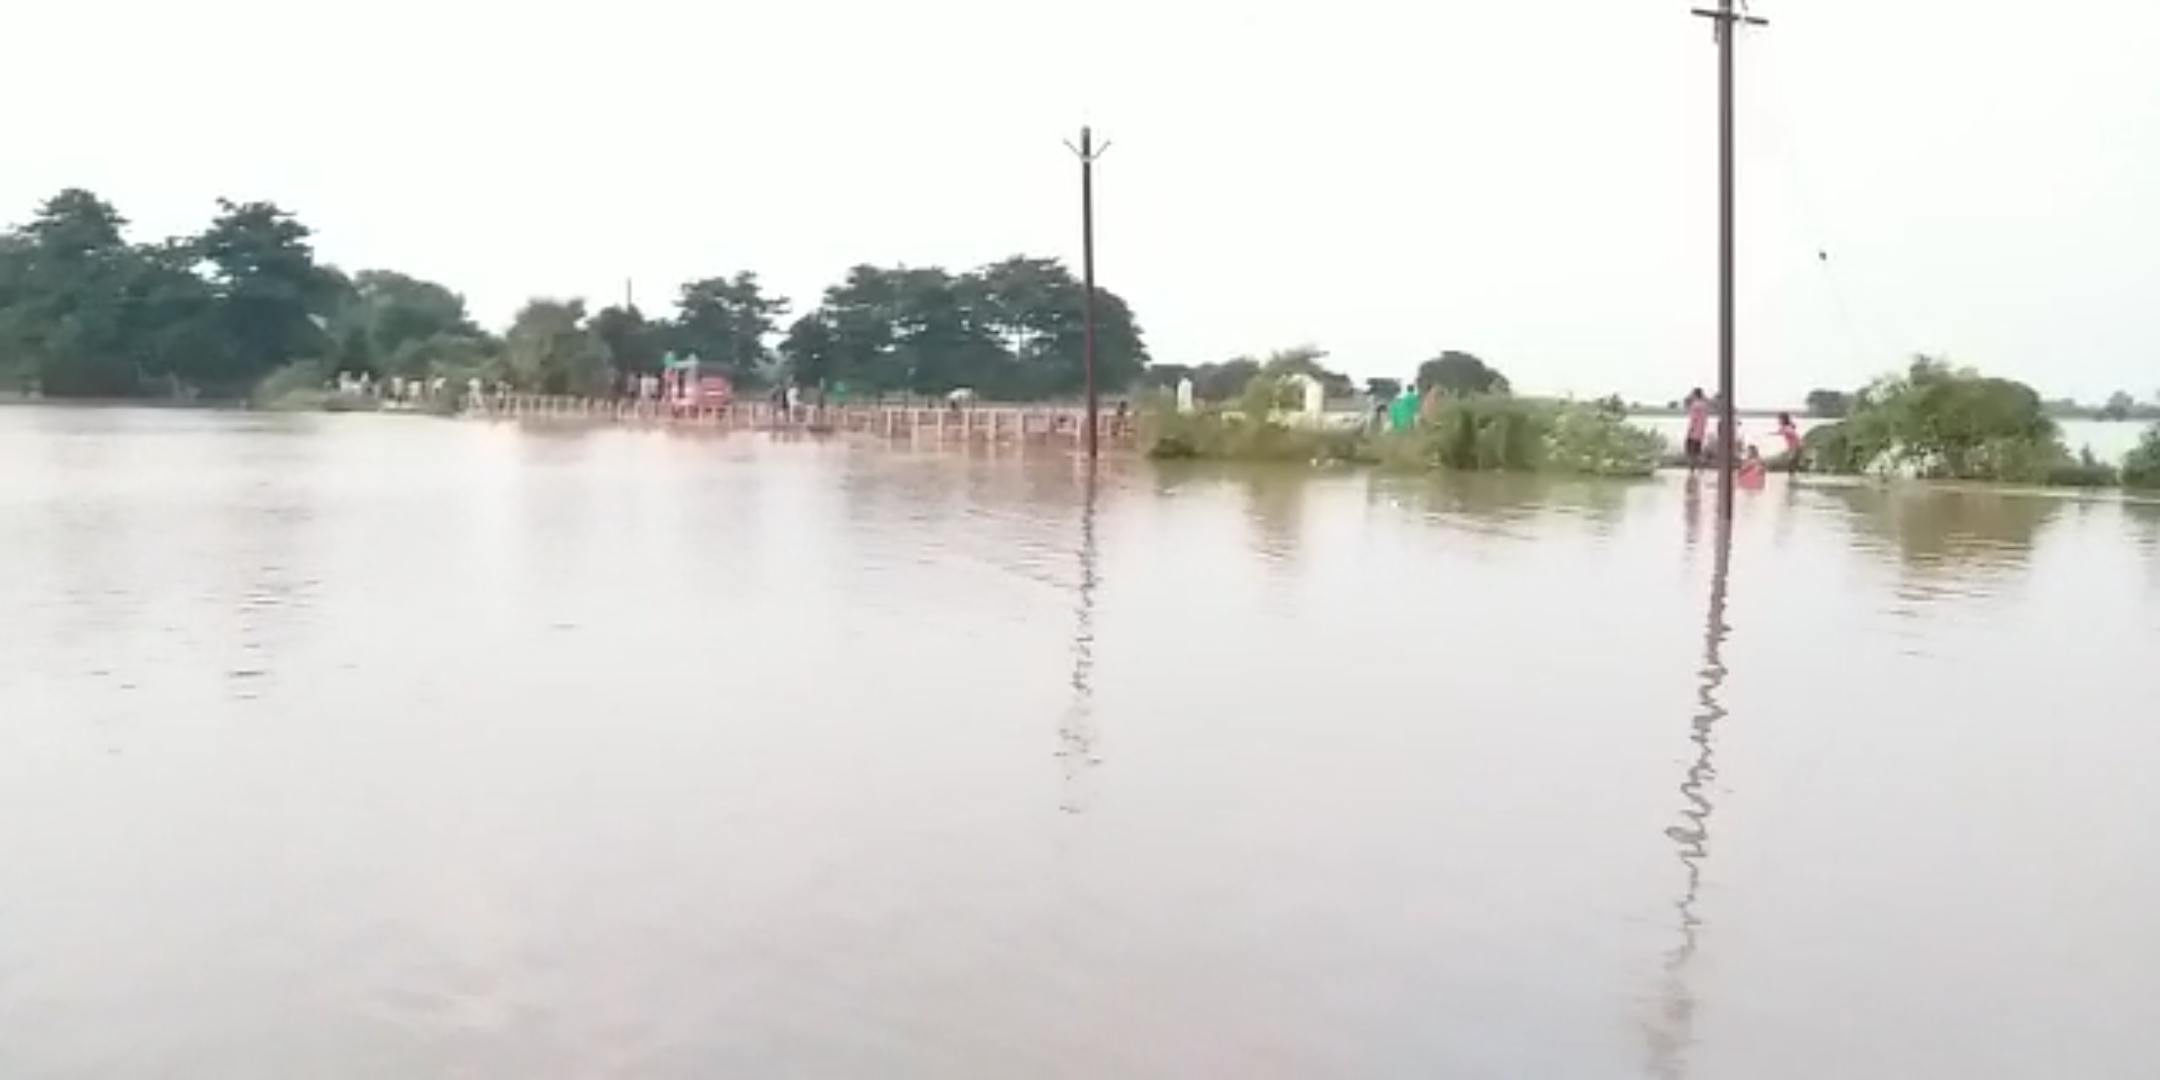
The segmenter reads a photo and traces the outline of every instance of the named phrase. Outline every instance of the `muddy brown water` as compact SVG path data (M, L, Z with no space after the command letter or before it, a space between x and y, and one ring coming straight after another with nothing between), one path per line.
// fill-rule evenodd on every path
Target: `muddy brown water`
M406 418L0 410L0 1076L149 1078L1276 1077L2136 1078L2160 1061L2159 841L2160 512L2099 502L1783 486L1745 495L1723 544L1710 497L1675 477L1635 486L1106 467L1091 491L1071 460L615 431L559 434Z

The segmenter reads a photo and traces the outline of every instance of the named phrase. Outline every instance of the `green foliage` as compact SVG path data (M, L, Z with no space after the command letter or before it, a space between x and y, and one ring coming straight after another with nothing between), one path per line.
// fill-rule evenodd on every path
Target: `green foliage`
M1525 472L1617 477L1648 476L1656 469L1664 450L1663 438L1594 404L1516 398L1503 395L1444 397L1408 431L1381 433L1364 416L1332 417L1318 426L1305 426L1283 409L1287 376L1256 376L1234 406L1208 406L1188 415L1167 407L1151 407L1142 417L1142 440L1152 458L1251 461L1348 462L1432 470Z
M28 224L0 234L0 386L57 397L242 396L288 401L303 396L288 366L304 362L327 383L339 372L387 378L505 379L522 390L600 392L624 372L656 372L662 354L692 355L745 388L788 377L805 382L840 380L861 391L935 393L966 385L990 399L1034 399L1077 395L1083 384L1085 288L1057 260L1016 257L959 275L935 268L856 267L809 312L781 330L790 308L749 271L708 277L682 285L673 313L654 318L627 304L588 314L581 301L534 301L500 339L475 324L461 295L442 285L388 269L348 275L317 261L309 228L274 203L219 201L214 219L197 235L134 243L118 210L90 192L72 188L44 201ZM1115 392L1135 383L1148 360L1140 329L1121 297L1096 289L1097 384Z
M1194 365L1167 363L1150 365L1142 375L1142 388L1173 390L1181 380L1190 378L1194 385L1194 397L1197 402L1216 403L1235 400L1261 371L1261 361L1248 357L1238 357L1227 361Z
M1550 433L1553 408L1547 403L1492 395L1444 398L1410 430L1385 436L1391 462L1462 471L1538 471L1546 467L1546 437Z
M1276 376L1302 374L1317 380L1328 398L1348 397L1356 393L1356 385L1348 376L1324 366L1327 352L1310 344L1272 353L1265 358L1239 357L1224 362L1195 365L1171 364L1151 364L1143 373L1140 384L1142 389L1174 389L1182 379L1193 379L1195 401L1217 403L1233 401L1245 395L1255 379L1263 375ZM1298 395L1293 390L1288 407L1294 407ZM1392 380L1380 380L1395 385Z
M764 296L757 274L745 271L728 278L710 278L683 284L677 303L677 314L671 325L652 335L649 344L663 344L666 351L699 356L701 364L727 376L738 386L755 387L771 383L776 372L777 358L765 342L777 335L790 306L786 299ZM648 352L627 361L630 367L642 372L658 370L658 354Z
M2160 491L2160 424L2153 424L2143 432L2137 445L2127 456L2120 470L2120 481L2124 487L2144 491Z
M330 407L329 401L336 394L329 388L334 379L327 363L319 361L300 361L272 372L257 384L250 396L251 404L258 409L281 411L320 411Z
M1306 428L1277 421L1252 419L1235 410L1215 408L1184 415L1168 409L1151 410L1141 415L1141 436L1149 457L1158 460L1189 460L1314 463L1375 463L1372 449L1360 430L1343 428Z
M1810 416L1828 419L1839 419L1849 414L1852 404L1851 395L1835 390L1819 388L1808 392L1805 401L1806 410Z
M1850 413L1842 420L1811 430L1805 443L1812 469L1849 474L1902 472L1924 478L2042 484L2091 484L2111 482L2112 470L2089 455L2073 455L2062 443L2060 430L2034 389L2020 382L1986 376L1927 357L1917 357L1905 372L1880 379L1852 397Z
M1449 349L1421 364L1416 372L1416 385L1421 392L1439 390L1449 395L1485 395L1506 394L1511 391L1510 383L1502 374L1474 355Z
M957 275L938 268L854 266L842 283L826 290L819 307L791 323L777 349L785 370L800 383L838 380L861 392L938 394L966 386L987 399L1030 400L1078 394L1085 380L1085 287L1058 260L1017 257ZM1148 361L1140 329L1123 299L1099 287L1095 290L1097 386L1121 389L1135 384Z
M1276 364L1274 373L1254 376L1236 402L1209 406L1187 415L1176 411L1173 400L1152 398L1141 417L1141 436L1149 457L1159 460L1203 460L1273 462L1374 462L1362 426L1309 425L1299 422L1303 399L1295 376L1304 373L1299 363L1310 350L1293 350L1275 354L1274 359L1289 358L1289 362Z
M462 376L478 373L499 349L499 344L471 320L463 297L439 284L388 270L364 270L348 279L338 274L337 305L324 330L330 340L329 350L322 358L327 377L339 371L411 378Z
M1379 436L1380 457L1393 464L1464 471L1505 471L1617 477L1649 476L1658 468L1664 453L1664 440L1657 433L1634 425L1595 404L1518 398L1502 395L1444 397L1412 430Z
M1292 383L1291 376L1304 376L1319 383L1327 398L1347 397L1355 393L1355 385L1349 377L1326 367L1321 363L1328 355L1325 350L1309 344L1271 353L1260 365L1260 374L1278 379L1288 386ZM1296 407L1302 404L1302 391L1292 386L1293 404L1285 407Z
M520 309L505 339L501 370L513 385L531 388L543 394L596 395L607 393L614 372L607 346L586 325L586 314L582 300L563 301L535 299Z

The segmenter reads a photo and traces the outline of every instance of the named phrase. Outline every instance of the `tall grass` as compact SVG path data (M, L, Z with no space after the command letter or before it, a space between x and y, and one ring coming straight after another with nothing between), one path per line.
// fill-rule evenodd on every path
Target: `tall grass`
M1655 471L1664 452L1663 437L1592 405L1498 395L1482 395L1445 399L1405 432L1379 432L1371 422L1348 428L1307 427L1277 419L1266 409L1208 409L1186 414L1157 409L1143 415L1143 443L1154 458L1238 461L1345 462L1405 469L1543 473L1619 477L1646 477Z

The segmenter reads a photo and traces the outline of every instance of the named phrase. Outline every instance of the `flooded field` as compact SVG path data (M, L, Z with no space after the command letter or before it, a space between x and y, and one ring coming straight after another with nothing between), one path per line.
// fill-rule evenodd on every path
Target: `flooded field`
M2128 421L2064 420L2058 422L2063 443L2073 453L2086 449L2104 461L2117 464L2136 447L2149 422ZM1775 418L1766 417L1742 417L1737 429L1743 439L1754 441L1768 452L1777 447ZM1679 416L1639 416L1631 418L1631 422L1658 432L1676 448L1686 434L1686 419ZM1795 425L1804 433L1825 421L1800 416Z
M0 410L0 1076L131 1078L1565 1078L2146 1078L2159 1055L2159 792L2160 510L2054 499L1786 485L1746 494L1724 534L1712 499L1677 476L1635 486L1106 467L1091 487L1069 459L614 431L567 435L417 419Z

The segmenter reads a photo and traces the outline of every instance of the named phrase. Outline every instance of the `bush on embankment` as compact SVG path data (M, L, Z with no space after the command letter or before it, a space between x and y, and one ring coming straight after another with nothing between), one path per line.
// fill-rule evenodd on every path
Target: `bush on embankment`
M1279 379L1263 375L1253 379L1237 402L1207 406L1190 413L1177 411L1174 401L1160 400L1148 403L1139 417L1142 442L1148 456L1158 460L1188 460L1373 464L1375 460L1361 425L1348 428L1303 425L1282 408L1286 390Z
M324 411L332 409L332 400L341 397L331 387L326 365L315 361L300 361L278 368L262 379L249 395L249 403L256 409L272 411Z
M1374 435L1376 454L1383 464L1460 471L1500 471L1612 477L1645 477L1656 471L1665 449L1663 437L1591 403L1525 398L1494 394L1443 398L1409 430Z
M2129 453L2119 471L2120 483L2127 489L2143 491L2160 491L2160 423L2155 423L2142 433L2139 443Z
M2123 482L2122 470L2084 450L2073 452L2065 445L2059 424L2045 413L2039 393L2019 381L1986 376L1927 357L1917 357L1904 372L1883 377L1854 396L1848 416L1810 430L1804 440L1808 470L1839 475L1905 475L1913 478L2075 487L2108 487Z
M1352 463L1435 470L1528 472L1617 477L1646 477L1655 471L1665 449L1662 437L1592 404L1488 394L1443 398L1407 431L1380 432L1364 417L1346 426L1306 426L1298 415L1281 410L1282 389L1258 379L1234 407L1202 409L1185 415L1170 409L1154 409L1142 415L1142 437L1149 456L1158 459Z
M384 399L377 394L337 390L332 362L310 360L291 363L274 371L257 385L248 397L251 407L259 410L289 412L375 412L384 409ZM413 411L435 415L452 415L457 409L456 395L428 398L412 406ZM436 369L444 378L446 386L462 388L474 372L464 369Z

